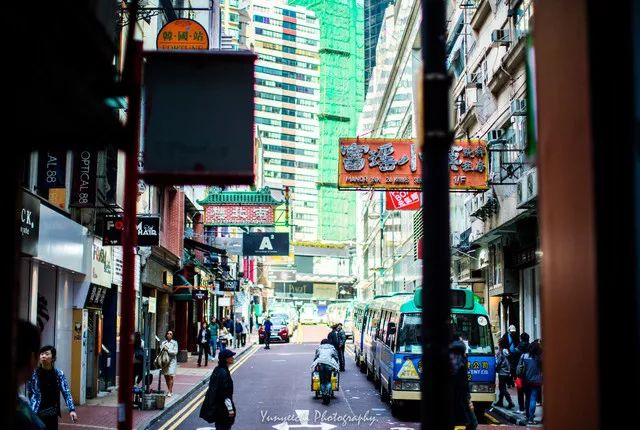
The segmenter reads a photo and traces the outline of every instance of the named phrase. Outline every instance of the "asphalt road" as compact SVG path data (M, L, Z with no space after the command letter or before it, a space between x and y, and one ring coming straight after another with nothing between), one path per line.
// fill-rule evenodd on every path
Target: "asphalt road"
M325 337L329 330L326 326L304 326L303 330L297 332L290 344L272 344L271 349L266 351L262 346L256 346L242 357L231 370L234 383L234 399L237 409L237 417L233 429L293 429L302 428L327 430L333 428L358 429L411 430L420 428L418 408L410 408L398 419L392 416L388 404L382 402L376 389L356 367L352 356L348 353L346 359L346 371L341 374L340 390L328 406L323 405L310 389L310 367L314 352L321 339ZM207 423L198 417L205 389L184 400L184 405L171 416L151 427L160 430L213 429L215 425Z

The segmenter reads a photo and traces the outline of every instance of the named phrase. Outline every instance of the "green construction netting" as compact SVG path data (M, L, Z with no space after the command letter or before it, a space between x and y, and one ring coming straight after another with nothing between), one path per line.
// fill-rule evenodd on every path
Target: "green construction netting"
M289 0L289 4L307 7L314 12L320 23L320 90L321 94L320 115L319 204L319 239L344 241L355 239L355 191L337 191L338 165L338 145L340 137L355 137L358 120L364 101L364 12L361 0Z

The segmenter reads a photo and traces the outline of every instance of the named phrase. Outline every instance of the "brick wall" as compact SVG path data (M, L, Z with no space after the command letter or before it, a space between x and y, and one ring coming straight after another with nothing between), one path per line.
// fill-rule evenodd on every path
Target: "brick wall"
M160 244L176 256L182 259L183 251L184 225L185 204L184 203L184 192L177 190L173 187L167 187L164 191L163 199L164 203L162 210L162 226L161 231Z

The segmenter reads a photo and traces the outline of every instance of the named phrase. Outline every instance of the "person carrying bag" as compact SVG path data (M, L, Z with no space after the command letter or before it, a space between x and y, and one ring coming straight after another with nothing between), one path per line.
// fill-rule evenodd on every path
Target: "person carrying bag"
M229 365L233 364L235 352L228 349L220 352L218 359L218 365L213 371L209 382L209 386L199 413L200 418L204 419L208 423L215 423L216 430L230 430L235 421L236 413L235 405L233 402L233 382L229 369Z

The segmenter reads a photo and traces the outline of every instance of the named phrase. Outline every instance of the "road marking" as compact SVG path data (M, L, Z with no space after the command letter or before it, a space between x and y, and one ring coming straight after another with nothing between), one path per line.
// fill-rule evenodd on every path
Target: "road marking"
M181 424L195 409L201 405L204 399L208 386L204 386L198 394L186 405L181 409L170 419L162 426L158 430L163 430L167 429L172 430ZM232 374L253 355L258 351L253 344L252 349L237 362L233 366L230 370L230 374Z

